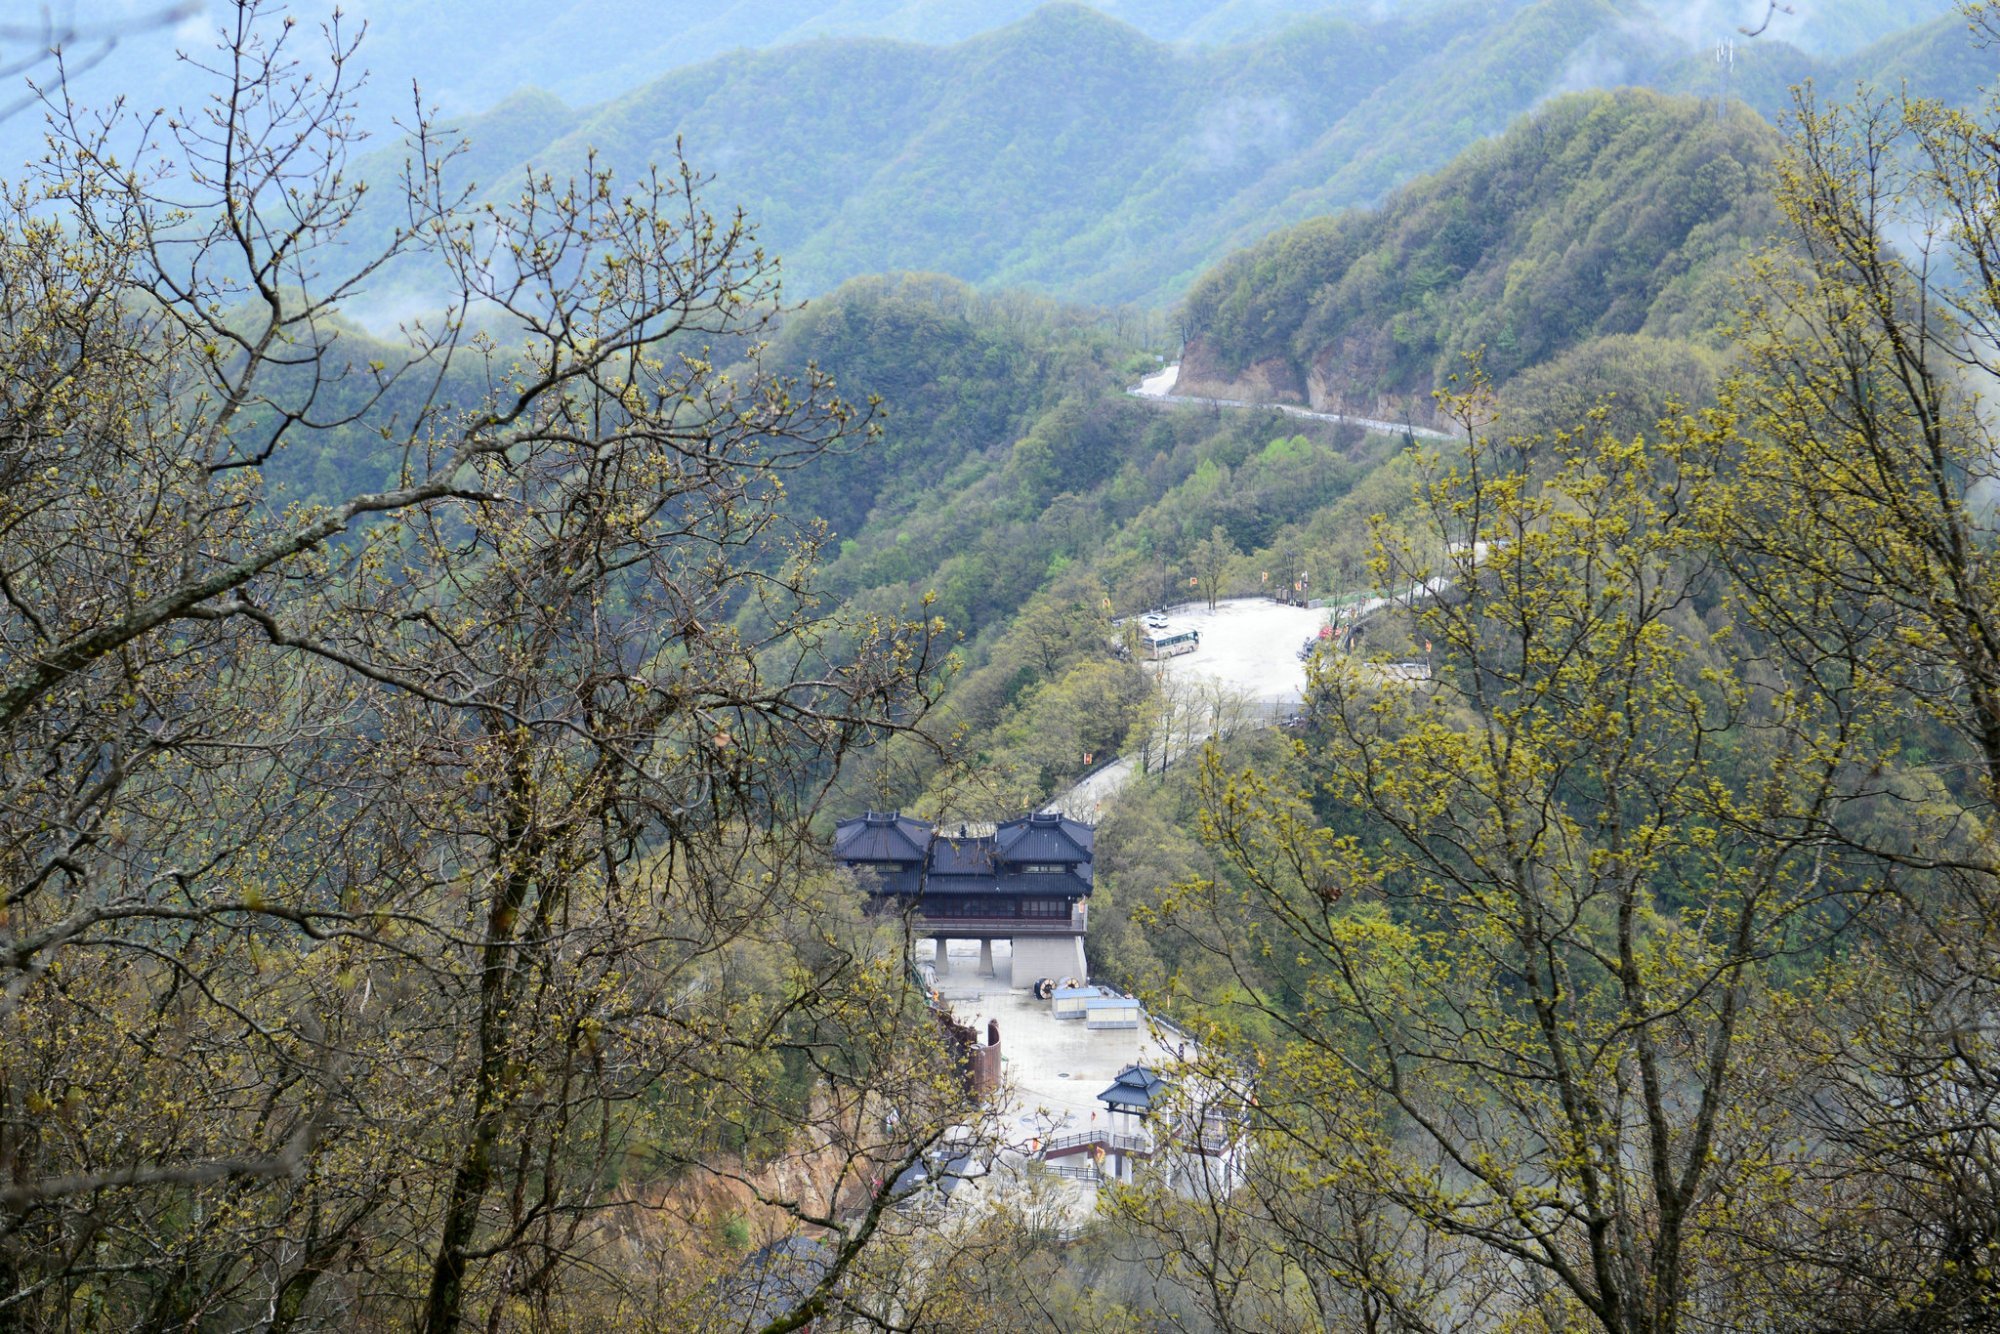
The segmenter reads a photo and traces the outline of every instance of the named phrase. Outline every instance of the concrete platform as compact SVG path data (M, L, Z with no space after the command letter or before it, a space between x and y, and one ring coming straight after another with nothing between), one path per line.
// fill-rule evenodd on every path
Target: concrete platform
M1083 1023L1059 1021L1052 1016L1049 1004L1013 987L1011 952L1001 943L994 944L994 976L972 977L977 943L954 943L951 955L953 971L942 994L956 1016L982 1030L988 1019L998 1018L1001 1033L1003 1086L1009 1103L1003 1110L1010 1145L1026 1150L1030 1142L1106 1124L1106 1113L1095 1097L1109 1086L1120 1069L1137 1061L1158 1066L1175 1058L1143 1022L1137 1029L1088 1029Z

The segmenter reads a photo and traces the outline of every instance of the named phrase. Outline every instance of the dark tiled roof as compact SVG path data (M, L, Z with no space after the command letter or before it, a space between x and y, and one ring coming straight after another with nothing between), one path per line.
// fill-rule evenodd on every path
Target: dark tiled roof
M980 838L951 838L939 837L933 848L932 871L934 876L989 876L993 874L995 849L992 840Z
M865 888L880 895L915 896L921 892L931 896L969 895L974 896L1087 897L1094 889L1090 866L1082 865L1060 874L980 874L954 875L934 873L926 881L919 871L886 870L864 864L851 866L862 876Z
M869 813L837 824L833 848L835 858L844 861L878 862L922 861L932 828L928 823L896 813Z
M838 824L832 855L844 864L865 874L870 891L885 895L965 895L1083 897L1092 892L1094 831L1088 826L1056 815L1037 815L1001 824L992 836L934 833L931 824L900 815L871 813ZM1063 866L1060 872L1018 870L1023 865ZM929 850L929 873L902 867L922 861Z
M923 877L919 871L893 871L862 864L849 863L851 869L855 871L863 887L871 893L886 896L913 896L918 894L923 884Z
M1125 1108L1136 1111L1148 1111L1164 1094L1168 1086L1166 1081L1153 1071L1143 1066L1133 1065L1119 1072L1111 1086L1098 1095L1098 1100L1113 1108Z
M1053 813L1039 813L1000 824L996 832L995 841L1000 859L1009 862L1025 863L1088 862L1093 858L1094 830L1089 826Z

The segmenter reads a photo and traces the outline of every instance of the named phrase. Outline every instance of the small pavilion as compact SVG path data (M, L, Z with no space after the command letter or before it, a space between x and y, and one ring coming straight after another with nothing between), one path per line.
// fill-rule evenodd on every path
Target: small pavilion
M1161 1148L1147 1124L1156 1108L1163 1106L1171 1088L1169 1082L1145 1065L1128 1065L1115 1076L1113 1084L1097 1096L1108 1112L1102 1141L1103 1155L1102 1169L1114 1180L1131 1183L1137 1162L1151 1160Z
M1133 1064L1120 1071L1111 1086L1097 1096L1107 1109L1109 1125L1112 1129L1135 1133L1142 1129L1156 1108L1162 1106L1172 1085L1156 1072L1141 1064Z

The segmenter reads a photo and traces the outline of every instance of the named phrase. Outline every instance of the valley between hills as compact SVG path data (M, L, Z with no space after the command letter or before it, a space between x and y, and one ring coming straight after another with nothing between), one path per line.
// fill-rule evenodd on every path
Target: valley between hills
M167 1L65 8L0 30L0 176L0 893L0 1327L28 1330L1347 1331L1648 1334L1973 1331L2000 1321L2000 519L1995 519L2000 13L1991 3L1285 0L490 4Z

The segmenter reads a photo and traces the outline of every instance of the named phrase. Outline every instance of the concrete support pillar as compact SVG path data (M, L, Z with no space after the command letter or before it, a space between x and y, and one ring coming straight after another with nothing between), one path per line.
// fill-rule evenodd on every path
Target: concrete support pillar
M1083 937L1057 937L1017 936L1012 939L1012 986L1016 988L1032 987L1040 977L1058 981L1071 977L1080 982L1086 980Z
M949 974L948 943L946 938L940 936L935 938L935 959L934 970L935 976L941 979Z
M989 977L994 975L994 964L991 938L980 940L979 975Z

